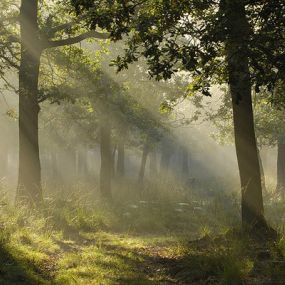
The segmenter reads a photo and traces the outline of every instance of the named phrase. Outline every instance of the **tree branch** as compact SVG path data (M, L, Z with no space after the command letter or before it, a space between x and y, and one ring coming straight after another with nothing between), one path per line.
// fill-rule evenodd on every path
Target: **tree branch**
M75 25L79 24L82 20L87 19L93 11L95 9L90 9L87 13L80 15L76 16L76 18L74 20L67 23L60 24L57 26L51 28L46 32L50 35L53 36L58 32L71 28Z
M20 66L19 68L19 65L18 65L10 59L4 55L1 55L2 59L6 61L10 66L15 68L15 69L19 70Z
M75 25L80 23L80 21L88 17L86 16L88 15L83 15L81 16L77 16L79 17L75 20L67 23L61 24L57 26L53 27L47 31L48 34L52 36L53 36L58 32L63 31L61 30L66 30L73 27Z
M74 37L61 40L49 41L46 42L44 46L44 49L59 47L68 45L72 45L80 42L84 40L89 38L104 39L108 39L110 35L107 33L100 33L94 30L93 30Z

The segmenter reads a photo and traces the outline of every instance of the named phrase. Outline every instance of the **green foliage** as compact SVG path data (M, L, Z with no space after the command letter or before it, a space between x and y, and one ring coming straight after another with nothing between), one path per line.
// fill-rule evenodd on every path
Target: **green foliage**
M257 140L260 146L275 146L278 140L284 136L285 131L283 122L284 118L281 101L277 102L273 100L279 100L283 97L284 86L280 83L272 94L265 89L261 89L258 94L254 93L253 109L255 121L255 128ZM214 108L208 107L203 110L203 106L196 105L198 109L202 110L205 118L213 123L217 128L218 132L214 134L215 139L224 144L233 142L234 138L232 120L233 122L233 116L231 108L231 99L228 90L224 89L220 89L223 95L218 108Z

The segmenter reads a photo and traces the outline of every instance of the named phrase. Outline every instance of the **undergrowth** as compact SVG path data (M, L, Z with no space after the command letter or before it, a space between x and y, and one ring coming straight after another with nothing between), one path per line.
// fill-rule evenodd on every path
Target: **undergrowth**
M266 199L266 212L269 218L280 231L280 238L275 242L257 242L245 236L238 230L239 220L239 198L233 194L227 195L223 192L214 192L209 195L209 191L205 190L201 193L191 192L181 186L169 185L161 190L159 185L146 185L143 194L134 192L134 185L128 184L118 190L112 203L104 203L98 199L94 193L74 192L68 195L48 195L40 209L28 209L24 207L14 207L4 195L0 203L0 284L7 285L60 284L102 284L106 285L125 284L231 284L271 284L265 282L285 281L283 256L285 252L285 239L282 233L284 222L284 207L281 201L269 195Z

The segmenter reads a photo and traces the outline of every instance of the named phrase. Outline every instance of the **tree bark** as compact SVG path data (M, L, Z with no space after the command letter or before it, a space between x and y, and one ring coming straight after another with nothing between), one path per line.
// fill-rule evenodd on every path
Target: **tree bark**
M141 183L143 182L144 178L146 165L147 159L149 152L149 148L147 144L145 144L143 148L142 156L141 161L140 169L138 178L138 182Z
M106 199L107 200L111 200L112 198L111 188L112 168L112 161L111 140L111 128L109 120L105 118L104 120L101 120L100 133L100 145L101 159L100 180L100 190L102 198Z
M41 170L39 153L38 130L38 116L40 109L38 102L38 82L40 62L41 53L41 49L38 37L38 21L37 23L38 4L38 0L31 0L27 1L23 0L21 4L20 14L21 48L21 59L19 73L19 170L18 185L16 201L24 200L30 203L37 204L43 200L41 185Z
M278 139L277 150L277 182L276 191L280 194L283 199L285 198L285 143L284 138L280 138Z
M229 81L233 109L234 129L236 151L239 169L242 193L242 224L244 229L249 229L253 230L257 229L263 231L268 229L264 216L261 177L257 146L255 134L252 101L250 76L249 67L249 62L247 54L247 45L249 34L249 25L246 18L245 7L243 0L226 0L226 16L228 27L229 36L226 45L227 58Z

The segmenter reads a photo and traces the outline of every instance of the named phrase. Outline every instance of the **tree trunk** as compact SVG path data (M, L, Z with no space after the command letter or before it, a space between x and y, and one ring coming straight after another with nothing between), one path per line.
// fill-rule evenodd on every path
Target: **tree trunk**
M226 13L229 36L226 46L229 78L229 82L233 108L234 130L236 151L239 169L242 192L242 223L244 229L261 230L263 231L268 229L264 216L261 177L255 133L252 103L250 74L249 69L249 61L247 55L247 45L249 33L249 25L246 18L244 3L242 0L226 0Z
M112 165L112 178L114 178L116 174L115 165L116 161L117 145L116 143L113 147L112 154L112 163L111 161Z
M117 169L117 174L119 178L120 178L124 177L125 173L125 144L127 132L127 129L125 125L121 125L119 128L119 132L120 132L118 140L118 150Z
M18 185L16 201L23 200L36 204L42 201L41 176L41 171L39 153L38 130L38 115L40 110L38 102L38 82L41 50L38 38L38 25L37 20L38 0L31 0L27 1L23 0L21 4L20 14L21 46L21 59L19 73L19 170Z
M151 152L150 159L150 175L151 179L157 179L158 175L157 160L157 153L155 149Z
M77 170L78 176L80 180L84 180L88 175L87 158L87 154L86 147L84 146L80 146L77 151L77 163L75 162L77 165ZM70 158L68 159L72 159L72 154L70 150L68 153ZM74 161L70 161L71 163ZM76 157L75 160L76 162Z
M147 144L145 144L143 150L141 161L140 169L138 178L138 182L141 183L143 182L144 178L146 165L148 153L149 153L149 148Z
M169 142L167 141L163 141L162 144L161 153L160 168L160 172L161 176L165 177L168 175L170 162L171 156L171 146Z
M182 146L182 152L181 150L182 158L182 177L185 179L187 179L189 175L189 155L188 151L186 147Z
M117 175L120 177L124 177L125 171L125 147L124 142L123 140L119 140L118 147L118 152L117 169Z
M111 128L109 120L105 118L104 120L101 120L100 133L100 145L101 159L100 180L100 190L102 198L106 199L107 200L111 200L112 198L111 189L112 167L112 161L111 140Z
M285 198L285 143L284 138L280 138L278 139L277 150L277 182L276 191L283 197L281 198Z
M265 174L263 165L259 149L258 150L258 157L260 166L261 180L262 189L263 193L266 192L266 187Z

